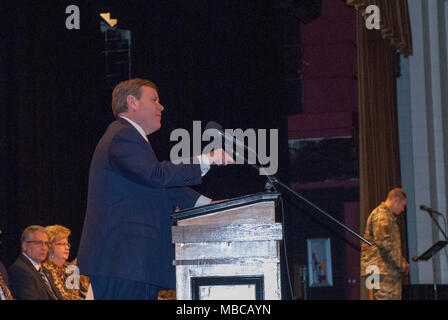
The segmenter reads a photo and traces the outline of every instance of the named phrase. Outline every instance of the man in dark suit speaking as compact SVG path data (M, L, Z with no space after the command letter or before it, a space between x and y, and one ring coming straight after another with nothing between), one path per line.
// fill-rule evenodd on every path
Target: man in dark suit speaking
M199 184L203 175L207 172L211 165L224 165L235 161L221 149L205 155L198 156L199 164L174 164L168 161L159 162L146 136L160 129L162 112L164 108L160 103L156 86L152 82L142 79L134 79L118 83L112 94L112 108L116 121L111 123L97 145L90 167L87 210L84 223L78 255L78 263L81 273L90 276L94 299L156 299L159 290L175 288L175 272L172 263L174 256L174 248L171 242L171 223L170 214L176 206L180 208L187 208L210 203L211 199L206 198L187 186Z

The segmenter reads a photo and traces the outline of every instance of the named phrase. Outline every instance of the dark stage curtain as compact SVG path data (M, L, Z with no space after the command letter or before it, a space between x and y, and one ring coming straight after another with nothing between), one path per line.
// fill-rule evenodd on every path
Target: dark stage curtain
M131 48L132 76L150 79L157 83L161 100L165 107L162 129L150 136L152 144L161 159L169 159L170 133L174 128L184 128L192 133L192 120L201 120L204 124L211 120L219 122L226 128L286 128L286 117L282 115L284 74L281 14L275 10L273 1L101 1L30 1L2 2L0 13L8 28L2 28L0 90L3 112L0 120L1 140L1 162L0 227L4 232L0 257L9 266L20 252L20 234L26 226L33 224L45 225L60 224L72 229L71 259L75 258L85 213L89 165L96 144L112 119L110 90L104 90L104 38L100 31L100 12L111 11L111 18L118 18L118 28L131 30L132 43ZM210 172L198 190L213 198L229 198L264 190L264 179L250 167L236 166L232 168L217 168ZM71 4L79 6L81 19L80 30L67 30L65 8ZM280 131L280 150L287 150L287 129Z
M86 2L79 6L82 14L82 26L80 30L66 30L65 25L65 8L69 3L62 1L20 1L9 4L2 2L2 22L7 22L7 36L2 38L2 49L1 74L3 110L0 127L2 132L1 178L2 182L0 227L4 232L1 257L7 264L11 263L20 252L20 234L26 226L34 224L44 225L61 224L73 229L72 238L78 239L80 231L80 225L85 209L88 168L95 144L105 126L104 114L110 110L105 110L98 88L102 66L98 59L101 48L99 24L93 14L88 14L91 8Z
M408 0L396 0L392 1L386 0L346 0L348 5L354 6L355 9L365 17L365 10L370 5L376 5L380 10L381 19L379 31L384 39L390 43L395 49L406 57L412 54L412 39L408 5Z
M398 132L396 79L397 73L397 50L406 56L412 53L411 35L409 25L407 1L365 1L347 0L348 4L354 5L357 10L357 44L359 123L360 184L360 221L361 231L364 232L365 224L371 211L385 199L390 189L401 186L401 179ZM367 4L375 4L380 7L381 17L381 30L368 30L365 25L363 13ZM403 252L406 258L407 250L406 217L402 215L399 219ZM367 298L364 284L360 282L361 286L361 298ZM408 23L401 24L405 19Z

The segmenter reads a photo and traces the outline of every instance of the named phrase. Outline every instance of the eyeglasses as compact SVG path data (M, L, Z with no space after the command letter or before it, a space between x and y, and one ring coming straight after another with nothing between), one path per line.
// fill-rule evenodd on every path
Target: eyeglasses
M49 243L44 241L26 241L27 243L31 243L35 244L39 246L44 246L48 247Z
M55 243L56 246L68 246L69 249L71 246L71 244L66 242L58 242L60 243Z

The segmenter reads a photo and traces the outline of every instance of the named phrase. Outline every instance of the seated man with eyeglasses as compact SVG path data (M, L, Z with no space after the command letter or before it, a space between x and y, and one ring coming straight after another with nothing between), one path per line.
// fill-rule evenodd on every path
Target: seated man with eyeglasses
M21 245L22 253L8 269L10 288L13 295L16 299L23 300L62 300L62 296L56 287L50 273L42 266L42 262L47 258L48 250L48 236L45 230L42 226L33 225L28 227L23 231L21 239Z

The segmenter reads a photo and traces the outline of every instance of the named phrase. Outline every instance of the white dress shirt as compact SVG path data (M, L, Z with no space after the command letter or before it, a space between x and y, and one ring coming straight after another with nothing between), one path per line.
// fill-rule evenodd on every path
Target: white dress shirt
M40 271L39 270L41 266L40 264L36 262L25 253L23 252L22 254L32 263L36 270L36 271Z

